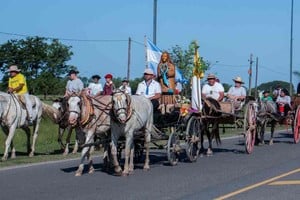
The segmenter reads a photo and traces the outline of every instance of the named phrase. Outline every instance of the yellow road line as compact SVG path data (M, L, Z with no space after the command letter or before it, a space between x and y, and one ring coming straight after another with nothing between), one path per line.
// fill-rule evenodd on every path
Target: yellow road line
M239 194L250 190L263 185L267 184L276 180L284 177L295 173L300 172L300 168L294 170L280 175L266 180L261 182L259 182L255 184L245 187L233 192L227 194L219 197L215 198L215 200L223 200L228 198Z
M300 184L300 180L290 180L288 181L278 181L267 184L269 185L299 185Z

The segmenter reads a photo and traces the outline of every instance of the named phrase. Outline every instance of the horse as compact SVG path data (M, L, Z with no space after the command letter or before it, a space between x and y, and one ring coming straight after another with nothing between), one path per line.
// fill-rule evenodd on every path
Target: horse
M104 148L104 158L107 159L110 155L108 146L110 145L108 139L110 132L110 113L112 105L111 102L111 95L102 95L95 97L90 97L85 95L87 94L83 91L79 94L72 94L68 99L68 110L69 114L68 123L74 128L75 128L79 143L82 147L81 156L81 160L78 168L74 176L81 176L84 168L84 160L86 156L89 163L89 169L88 173L94 173L93 162L91 156L92 147L94 143L94 136L104 137L105 141Z
M144 170L150 170L149 161L149 145L151 138L151 134L153 123L153 108L152 104L150 100L143 96L139 96L135 95L130 96L126 94L120 90L114 90L112 97L112 109L111 132L111 148L112 154L115 173L118 175L128 175L133 172L134 168L133 160L134 148L134 137L139 133L137 132L141 130L145 139L144 144L146 151L146 156L144 166ZM125 136L126 140L125 145L125 161L123 173L117 158L117 146L118 140L120 136Z
M52 105L55 108L59 111L59 118L54 122L57 123L59 125L58 130L58 142L63 150L63 155L68 155L71 136L73 131L73 129L68 123L69 114L67 106L67 99L65 98L57 98L59 99L55 99ZM73 154L77 153L78 149L78 141L76 137L75 142L75 144L72 152ZM66 130L67 130L67 132L66 143L64 144L62 140L63 136L63 135Z
M269 145L272 145L273 143L273 137L276 124L280 119L278 117L276 103L272 101L260 101L259 99L258 103L257 112L257 118L256 122L257 126L257 134L259 134L259 144L261 145L265 144L264 137L266 125L269 124L271 125L271 134L270 136Z
M13 138L15 134L16 128L20 128L24 130L27 136L27 151L30 157L34 156L35 150L35 146L38 134L39 126L41 120L42 114L42 103L38 97L30 95L30 99L32 102L33 107L32 111L33 121L33 142L30 148L30 140L31 132L29 128L30 124L28 120L28 116L26 107L22 100L22 96L18 96L12 93L8 94L9 93L0 92L0 117L1 127L7 137L5 143L5 150L2 158L2 162L8 159L8 151L11 146L11 158L16 158L15 149L13 143Z
M200 153L202 154L204 151L204 135L206 135L208 139L208 143L209 145L206 152L207 156L209 156L213 155L212 146L212 140L215 138L217 145L221 144L221 142L219 130L219 123L218 118L220 118L222 114L220 111L221 111L221 107L219 103L214 99L209 97L207 98L203 98L202 101L202 112L203 116L202 118L202 122L201 135L200 133L201 139L201 144ZM210 128L211 124L212 126L211 131Z

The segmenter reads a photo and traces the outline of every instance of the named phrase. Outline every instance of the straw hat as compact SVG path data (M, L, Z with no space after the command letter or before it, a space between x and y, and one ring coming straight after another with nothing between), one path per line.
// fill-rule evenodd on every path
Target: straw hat
M22 70L17 68L19 67L15 65L11 65L13 66L10 66L8 71L11 72L19 72Z
M207 79L207 80L210 79L216 79L216 76L213 74L208 74Z
M237 82L243 84L245 83L243 82L241 77L237 76L235 79L231 79L235 82Z

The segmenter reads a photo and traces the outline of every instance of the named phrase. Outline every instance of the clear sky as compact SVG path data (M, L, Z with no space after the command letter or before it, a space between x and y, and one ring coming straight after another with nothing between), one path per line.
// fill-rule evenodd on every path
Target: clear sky
M210 72L216 73L222 82L232 84L232 77L241 76L248 87L248 73L250 52L254 59L259 58L259 66L258 83L280 80L290 82L290 33L291 11L291 0L171 0L158 0L157 21L157 45L160 49L169 50L174 46L178 45L186 49L191 40L198 40L200 47L200 55L210 62L214 63ZM89 77L96 73L103 77L106 73L111 73L117 77L125 77L127 72L128 44L128 38L131 37L133 41L131 49L131 69L130 78L140 77L145 67L145 50L143 44L145 35L153 39L153 0L42 0L12 0L6 1L2 0L0 8L0 43L4 43L10 39L19 39L23 37L3 34L3 32L37 36L84 40L98 40L89 42L61 40L63 44L71 45L74 55L69 63L78 67L80 75ZM294 0L294 42L293 71L300 71L300 3ZM298 77L293 75L294 85L300 81Z

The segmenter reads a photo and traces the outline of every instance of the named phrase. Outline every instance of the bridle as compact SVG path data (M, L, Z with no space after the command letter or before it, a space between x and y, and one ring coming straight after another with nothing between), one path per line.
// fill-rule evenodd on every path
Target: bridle
M118 109L113 108L113 112L116 119L118 119L119 122L123 123L127 122L130 118L132 114L133 108L132 110L131 101L131 97L127 94L124 92L120 90L117 90L117 91L113 93L113 96L117 94L118 94L117 99L118 100L120 100L122 95L125 95L126 99L126 106L127 104L126 108L124 107L116 108ZM125 122L121 122L119 118L117 117L118 113L121 114L122 114L122 113L126 115L126 118ZM119 112L120 111L122 112Z

